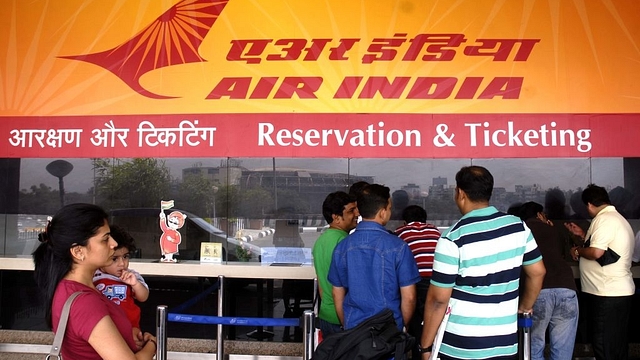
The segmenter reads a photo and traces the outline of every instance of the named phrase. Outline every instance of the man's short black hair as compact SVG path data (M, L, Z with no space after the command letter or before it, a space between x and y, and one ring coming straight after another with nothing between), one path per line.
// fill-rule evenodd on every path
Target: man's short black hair
M536 218L538 213L543 212L543 206L540 204L532 201L524 203L520 206L519 213L519 217L523 220L525 221L531 218Z
M488 202L491 198L494 182L493 176L491 174L486 168L479 166L465 166L460 169L455 178L457 187L465 192L470 200L474 202Z
M345 206L356 201L355 197L350 195L343 191L335 191L337 192L330 193L325 199L322 206L322 212L324 217L328 224L332 223L333 219L332 215L337 215L342 216Z
M131 253L136 251L135 241L133 237L125 230L121 227L117 225L110 225L110 235L118 244L115 249L125 248Z
M359 181L352 184L349 189L349 195L356 197L360 194L365 187L369 185L369 183L365 181Z
M519 202L517 202L512 204L511 204L507 210L507 214L515 216L520 217L520 210L523 204Z
M590 203L595 206L598 207L602 205L610 205L611 203L609 196L605 188L598 186L594 184L589 184L586 189L583 190L581 198L582 198L582 202L586 205Z
M413 222L418 222L425 223L427 219L427 213L425 209L420 206L416 205L410 205L405 208L402 213L402 218L407 224Z
M357 205L360 215L365 219L370 219L374 218L378 211L387 207L390 199L390 188L379 184L368 184L357 197Z

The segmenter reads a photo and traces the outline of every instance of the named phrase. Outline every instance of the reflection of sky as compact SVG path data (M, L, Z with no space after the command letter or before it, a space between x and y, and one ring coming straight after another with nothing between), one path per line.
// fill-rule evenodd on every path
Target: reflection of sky
M276 159L276 168L295 168L340 173L349 173L360 176L373 176L375 181L396 189L411 182L426 190L431 184L434 177L446 177L450 185L455 184L454 175L461 167L472 164L486 166L494 175L496 187L504 187L509 191L513 191L516 184L521 185L539 184L542 189L557 187L567 190L585 186L591 182L610 188L623 185L623 163L621 158L612 158L590 159L586 158L566 159L481 159L474 160L462 159L352 159L303 159ZM21 168L20 189L28 189L33 185L43 184L58 189L58 179L47 172L44 167L54 159L22 159ZM74 165L73 171L64 178L65 192L85 192L92 186L93 172L90 159L65 159ZM215 167L220 165L222 159L200 159L164 159L171 172L172 177L181 178L182 169L197 165ZM260 169L271 169L273 165L271 157L261 159L241 159L241 165L251 170Z

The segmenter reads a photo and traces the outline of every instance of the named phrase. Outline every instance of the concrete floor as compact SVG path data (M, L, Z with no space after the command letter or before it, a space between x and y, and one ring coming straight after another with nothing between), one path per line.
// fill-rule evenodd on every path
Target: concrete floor
M41 360L48 351L53 340L52 332L28 331L0 330L0 360L26 360L37 359ZM295 359L302 359L303 349L302 343L285 343L224 340L224 354L247 355L256 355L262 358ZM191 360L200 359L213 359L217 343L213 340L170 338L166 341L168 352L183 353L189 353L182 356L176 354L168 359L187 358ZM4 344L23 344L18 351L37 351L37 354L25 353L10 353L2 352ZM40 345L35 347L28 347L32 345Z

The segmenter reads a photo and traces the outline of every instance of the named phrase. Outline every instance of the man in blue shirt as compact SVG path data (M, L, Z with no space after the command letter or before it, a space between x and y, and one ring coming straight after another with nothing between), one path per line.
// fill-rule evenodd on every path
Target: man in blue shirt
M363 321L387 308L393 311L399 329L409 322L415 309L416 301L415 284L421 280L412 252L404 241L387 231L385 227L391 216L392 205L389 188L378 184L372 184L367 186L357 198L358 209L363 219L357 226L356 231L338 244L334 251L328 278L333 287L334 302L339 319L345 329L353 328Z

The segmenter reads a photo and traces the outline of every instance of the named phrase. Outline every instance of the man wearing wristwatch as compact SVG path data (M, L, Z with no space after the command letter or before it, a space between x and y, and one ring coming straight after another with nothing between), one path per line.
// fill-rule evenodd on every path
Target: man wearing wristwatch
M433 344L423 348L421 344L418 344L418 352L421 354L425 354L430 355L432 351L433 347Z
M493 178L487 169L479 166L468 166L461 169L456 175L455 201L462 215L461 219L443 233L436 246L431 284L427 296L422 337L419 342L423 360L429 359L433 350L440 359L516 359L518 354L517 317L518 312L530 312L541 288L546 271L539 250L531 232L519 218L500 212L489 203L493 187ZM438 349L433 347L441 323L444 328L443 335L438 341ZM526 278L524 289L519 297L519 283L521 272ZM451 311L447 323L443 324L445 313L450 307Z
M571 248L571 253L574 259L579 261L581 289L586 310L580 312L586 316L588 332L594 353L596 359L628 359L628 320L630 316L635 287L631 271L631 262L634 246L633 230L628 222L611 204L607 191L602 187L591 184L582 193L582 200L589 214L593 219L586 234L574 223L564 224L569 231L585 240L584 246Z

